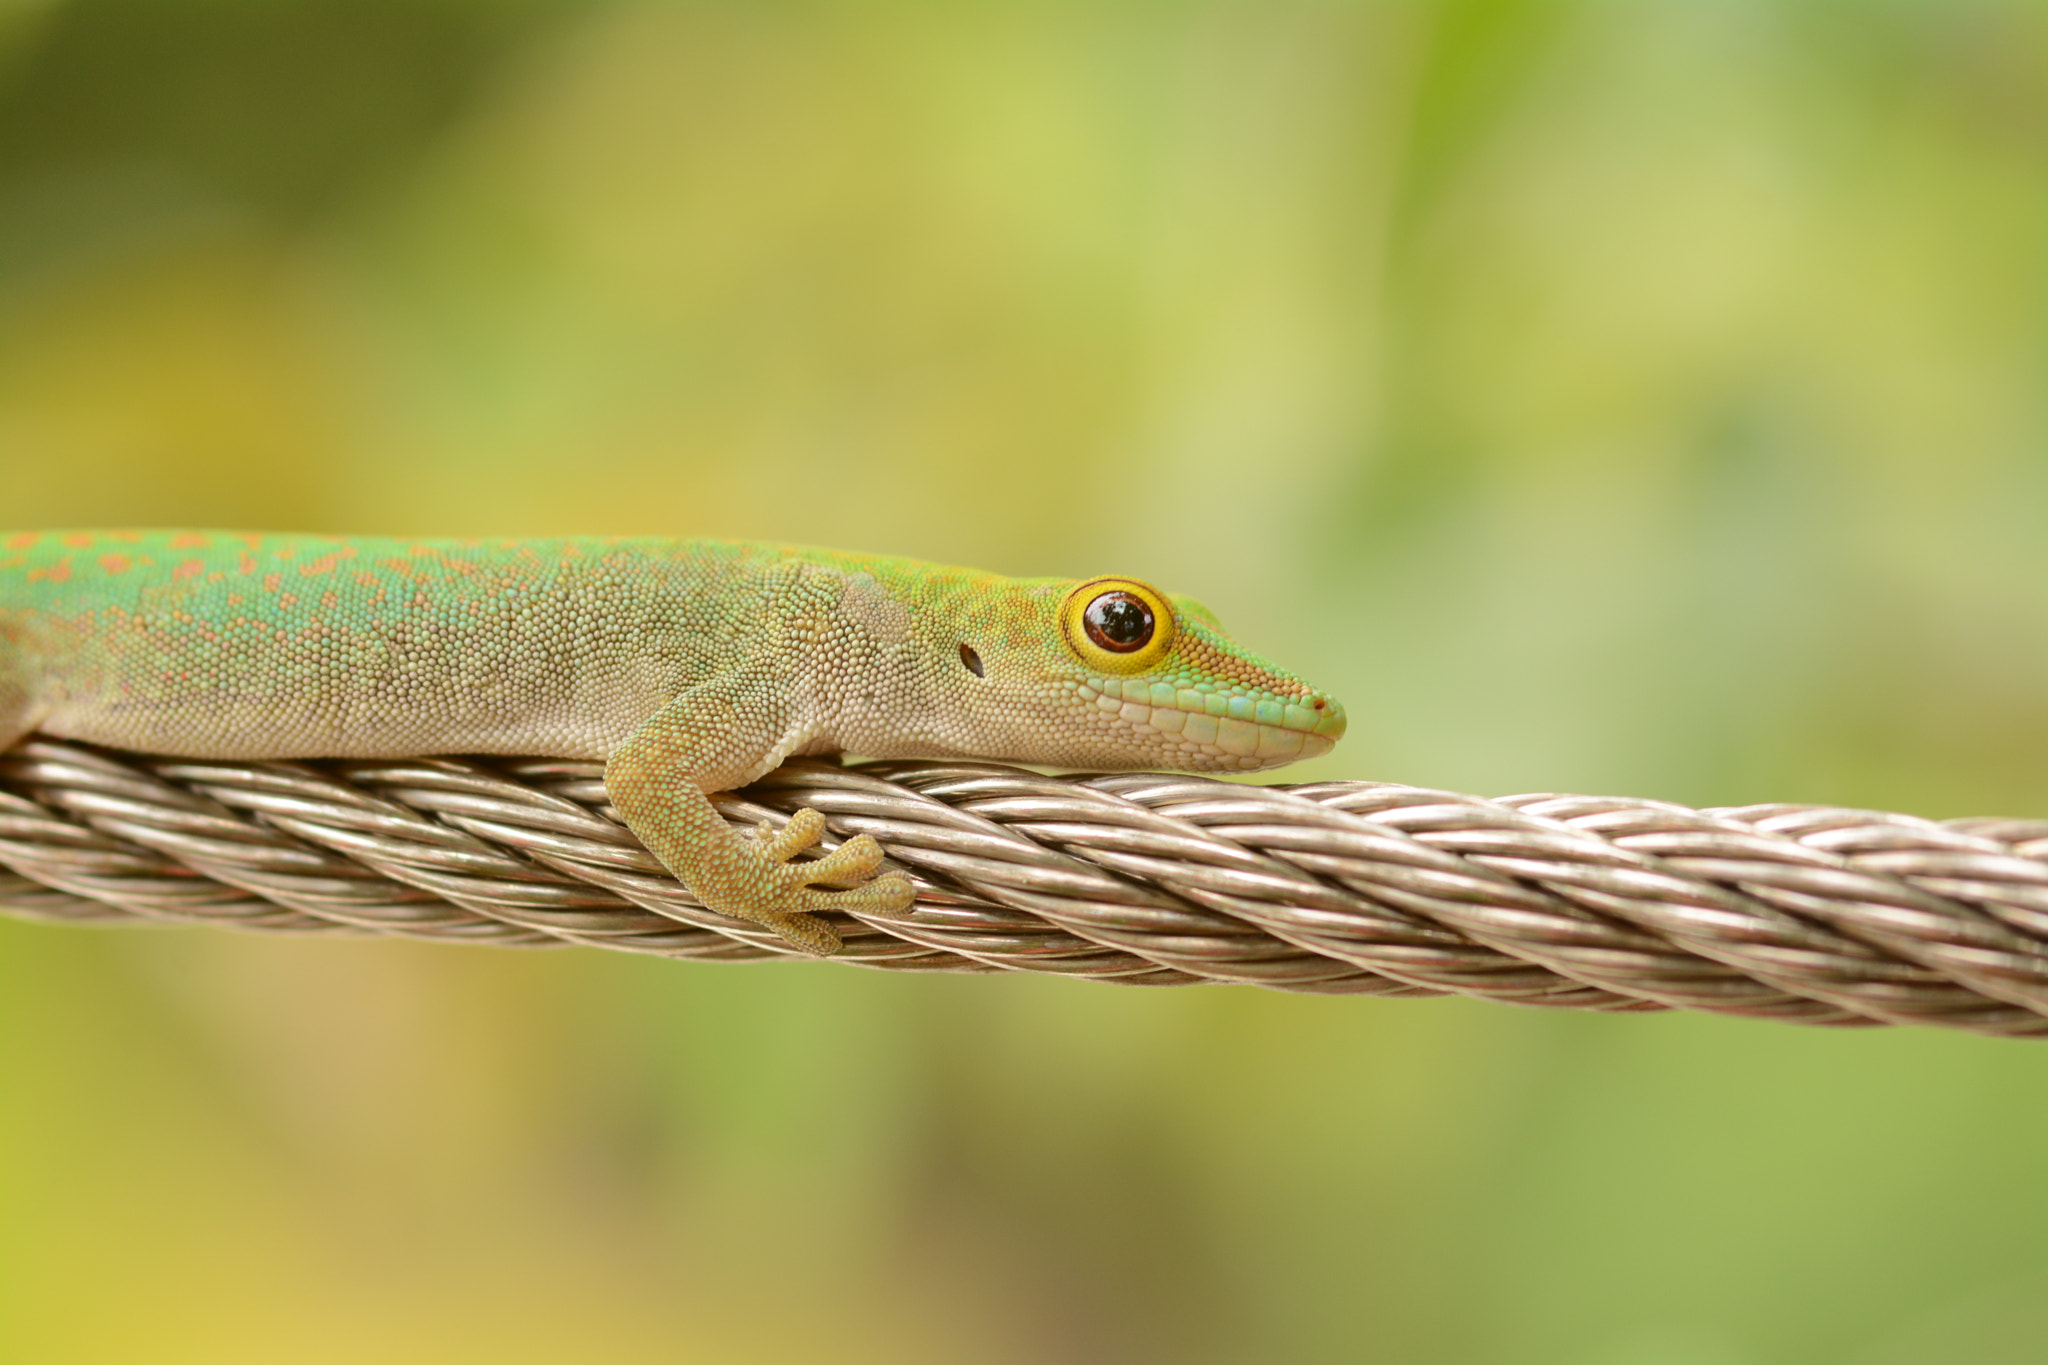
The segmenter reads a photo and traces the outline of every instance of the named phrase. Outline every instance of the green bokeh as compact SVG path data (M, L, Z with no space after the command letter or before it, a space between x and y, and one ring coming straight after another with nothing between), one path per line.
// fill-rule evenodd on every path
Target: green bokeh
M555 0L0 0L0 524L222 524L403 533L638 532L773 537L1040 573L1133 572L1201 598L1251 644L1343 697L1353 737L1295 777L1370 776L1473 791L1618 790L1706 805L1805 799L1948 815L2048 811L2048 10L1986 0L1764 3L600 4ZM830 965L744 968L384 943L0 925L0 1360L193 1362L1374 1361L1443 1365L2019 1365L2048 1353L2048 1047L1909 1030L1832 1033L1711 1018L1556 1016L1464 1002L1335 1001L1220 988L1146 992L1039 979L903 979Z

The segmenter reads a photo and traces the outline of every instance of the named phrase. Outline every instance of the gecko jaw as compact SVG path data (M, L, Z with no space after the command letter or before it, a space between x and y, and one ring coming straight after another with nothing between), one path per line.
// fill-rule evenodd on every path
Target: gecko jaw
M1186 769L1247 771L1284 765L1328 753L1348 724L1341 704L1321 693L1307 692L1298 700L1202 687L1182 688L1136 680L1094 679L1076 689L1078 698L1143 737L1157 760Z

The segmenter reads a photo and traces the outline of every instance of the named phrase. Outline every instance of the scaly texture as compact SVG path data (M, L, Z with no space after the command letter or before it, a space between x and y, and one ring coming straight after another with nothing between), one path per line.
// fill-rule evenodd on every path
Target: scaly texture
M760 544L654 539L564 539L450 542L203 532L96 531L0 535L0 748L33 731L159 754L215 759L376 758L465 751L606 760L606 790L634 833L710 908L764 925L810 953L834 952L837 935L812 912L901 913L912 901L906 878L876 874L881 850L863 836L814 861L793 858L817 841L823 822L811 811L751 841L731 833L706 796L750 782L792 755L843 751L888 758L975 756L1071 767L1246 772L1325 752L1344 730L1335 700L1235 645L1201 606L1131 579L1016 579L905 560Z

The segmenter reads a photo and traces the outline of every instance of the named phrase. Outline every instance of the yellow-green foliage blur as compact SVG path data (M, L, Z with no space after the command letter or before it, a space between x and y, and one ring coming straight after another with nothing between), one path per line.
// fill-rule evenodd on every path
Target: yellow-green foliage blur
M1037 573L1132 572L1202 599L1244 640L1342 697L1352 737L1296 776L1382 778L1471 791L1617 791L1707 805L1793 799L1958 814L2048 815L2048 10L1992 0L967 3L578 3L573 0L0 0L0 525L191 524L422 534L629 532L778 538ZM0 923L0 1361L217 1365L691 1362L1381 1362L1403 1365L2011 1365L2048 1357L2048 1047L1921 1030L1820 1031L1707 1017L1558 1015L1464 1002L1304 998L1223 987L1151 992L1039 979L905 979L832 965L721 968L628 957Z

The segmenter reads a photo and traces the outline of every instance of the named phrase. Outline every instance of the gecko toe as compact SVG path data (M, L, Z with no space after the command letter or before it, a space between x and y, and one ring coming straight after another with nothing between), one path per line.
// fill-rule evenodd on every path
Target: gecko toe
M817 957L829 957L840 951L842 944L840 936L831 925L811 914L800 913L765 913L757 917L757 921L787 942L809 955Z
M863 912L879 918L898 919L909 917L915 908L915 889L909 877L902 872L893 872L876 877L858 889L868 894L873 904L863 907Z
M806 889L805 908L814 912L834 911L883 919L904 919L914 907L915 891L910 879L902 872L890 872L858 885L836 890Z
M757 828L757 837L761 840L763 856L771 862L785 863L797 853L818 845L827 827L824 817L814 809L802 808L795 812L779 832L769 822L763 821Z
M867 881L880 869L884 855L880 846L871 836L861 835L848 840L829 854L803 867L806 883L839 886L855 886Z

